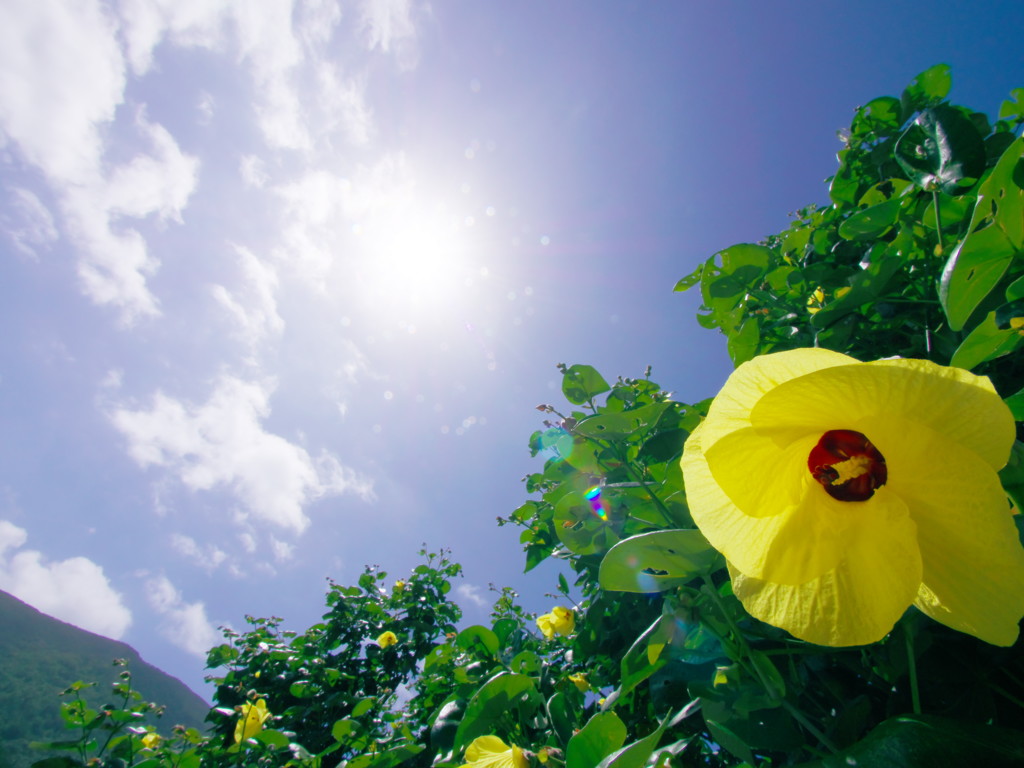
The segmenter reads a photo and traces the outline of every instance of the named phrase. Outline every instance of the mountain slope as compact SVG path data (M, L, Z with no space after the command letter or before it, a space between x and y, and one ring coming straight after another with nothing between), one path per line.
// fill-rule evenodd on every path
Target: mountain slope
M160 731L169 731L172 726L179 723L204 730L203 721L210 706L181 682L143 661L137 652L126 644L96 635L45 615L7 593L0 591L0 746L0 768L23 768L49 755L27 748L30 741L68 738L59 715L60 693L75 681L97 682L86 697L94 707L107 703L111 685L123 669L112 664L115 658L127 659L134 687L147 700L166 706L166 713L156 724Z

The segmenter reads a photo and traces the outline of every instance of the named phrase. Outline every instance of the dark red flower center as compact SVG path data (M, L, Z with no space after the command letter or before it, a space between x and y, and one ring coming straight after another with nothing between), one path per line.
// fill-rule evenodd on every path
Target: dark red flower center
M864 501L872 497L876 489L887 482L887 468L885 458L863 433L851 430L830 430L824 433L810 453L808 459L808 468L812 475L833 498L842 501Z

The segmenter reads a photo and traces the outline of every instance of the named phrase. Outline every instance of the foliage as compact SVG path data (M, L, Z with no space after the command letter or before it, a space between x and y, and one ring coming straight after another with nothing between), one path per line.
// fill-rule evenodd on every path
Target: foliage
M453 767L483 756L480 744L491 744L506 763L516 755L557 768L650 768L672 766L1007 765L1024 763L1024 644L999 649L940 625L911 608L883 641L842 650L811 645L750 617L733 594L725 562L692 523L679 462L686 440L706 415L709 403L681 404L649 377L609 381L589 365L560 366L567 408L541 405L546 420L528 444L544 466L524 479L531 498L499 523L520 527L527 571L552 557L564 566L555 597L560 606L537 621L507 588L498 596L489 624L455 629L460 613L445 597L458 566L435 554L388 593L381 572L368 568L355 588L330 584L324 621L301 633L282 630L278 619L250 619L250 629L211 651L208 665L221 670L208 740L162 747L134 765L234 765L344 765L348 768ZM1024 329L1024 259L1024 90L1017 89L995 119L948 101L949 69L941 64L919 75L900 97L880 97L857 110L841 151L828 206L802 208L787 229L760 242L726 247L677 283L677 290L701 289L701 325L721 330L736 365L766 352L820 345L865 360L898 355L960 366L990 376L1018 419L1024 417L1020 346ZM238 745L233 738L240 710L262 699L271 715L263 729ZM1019 441L1001 480L1014 503L1024 497L1024 446ZM397 643L374 642L393 631Z

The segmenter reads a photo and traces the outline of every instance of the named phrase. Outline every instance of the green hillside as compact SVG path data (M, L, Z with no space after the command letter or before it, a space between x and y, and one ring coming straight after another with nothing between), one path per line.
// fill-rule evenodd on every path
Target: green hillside
M169 732L172 726L179 723L202 729L209 705L181 682L143 661L137 652L126 644L99 636L45 615L7 593L0 591L0 713L0 768L27 768L32 762L53 754L28 749L29 741L67 738L59 714L60 692L76 681L97 682L87 697L93 706L101 706L122 669L113 665L113 659L127 659L134 686L148 700L166 706L165 714L156 724L161 732Z

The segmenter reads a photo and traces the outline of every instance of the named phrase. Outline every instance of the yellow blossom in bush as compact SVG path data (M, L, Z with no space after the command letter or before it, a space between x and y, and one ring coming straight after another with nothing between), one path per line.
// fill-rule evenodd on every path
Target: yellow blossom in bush
M250 738L261 731L266 721L272 716L267 709L265 700L259 699L254 703L248 703L242 706L240 716L235 728L234 739L237 744Z
M537 625L546 639L551 640L556 633L565 636L571 634L575 627L575 615L573 610L560 606L555 606L550 613L538 616L536 620Z
M822 288L819 285L807 300L807 309L809 313L814 314L818 312L822 308L825 298L825 294Z
M569 681L573 683L580 692L585 692L590 690L590 685L586 675L583 673L576 673L568 676Z
M529 768L529 762L522 749L514 745L510 746L505 744L499 737L492 735L477 737L467 748L465 753L466 763L460 768Z
M395 633L391 631L386 631L379 635L376 641L381 648L386 648L398 643L398 639Z
M397 594L402 592L406 586L406 582L403 580L397 580L394 585L393 593Z
M157 732L150 732L141 737L141 741L144 748L149 749L155 749L163 739Z
M1024 554L997 471L1006 463L1015 435L1014 419L986 377L920 360L892 359L866 363L823 349L800 349L757 357L734 371L711 407L707 418L686 442L682 462L690 512L706 538L727 557L735 594L753 616L813 643L836 646L864 644L882 639L911 604L938 621L998 646L1013 644L1024 609Z

